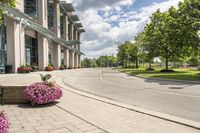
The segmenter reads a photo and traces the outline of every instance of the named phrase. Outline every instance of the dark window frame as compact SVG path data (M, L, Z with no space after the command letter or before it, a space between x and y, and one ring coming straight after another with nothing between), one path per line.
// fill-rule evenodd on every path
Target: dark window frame
M29 65L38 66L38 44L37 39L33 38L29 36L25 35L25 53L26 61L26 65ZM30 55L27 54L28 49L30 51ZM28 58L30 61L31 62L28 62Z
M64 16L60 16L60 29L61 37L64 38Z
M52 0L48 0L47 2L48 8L48 29L53 30L54 30L54 3L53 5Z
M65 61L64 62L65 58L64 56L65 56L64 50L62 48L61 53L61 65L64 65Z
M5 27L3 23L1 26L0 24L0 39L1 37L0 42L1 40L0 44L1 42L0 49L0 73L4 73L5 69L6 61L6 55L7 57L6 50L6 25Z
M25 13L30 16L36 18L40 17L39 16L39 10L38 6L39 8L38 1L39 0L24 0L24 13Z

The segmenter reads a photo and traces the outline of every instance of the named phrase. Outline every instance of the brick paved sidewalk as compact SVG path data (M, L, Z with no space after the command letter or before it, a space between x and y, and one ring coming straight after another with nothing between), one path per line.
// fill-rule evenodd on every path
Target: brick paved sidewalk
M0 106L0 111L3 110L7 113L11 123L10 129L11 133L44 133L48 132L63 133L67 133L71 132L76 133L102 133L107 131L114 133L179 133L200 133L200 130L175 123L140 113L116 106L97 100L92 99L85 96L73 93L69 90L75 90L67 86L63 82L63 78L67 77L67 71L60 72L56 71L51 73L53 76L53 80L57 79L57 83L63 87L63 91L64 95L57 104L50 106L33 107L28 105L10 105ZM0 84L13 85L17 84L20 85L27 85L35 81L40 81L39 73L31 73L33 74L20 76L19 74L14 75L10 75L0 76Z
M77 133L101 133L105 132L101 130L97 127L65 111L55 105L43 107L34 107L27 105L7 105L3 106L0 106L0 110L4 110L7 114L9 118L11 124L10 127L10 133L62 133L72 133L70 132Z

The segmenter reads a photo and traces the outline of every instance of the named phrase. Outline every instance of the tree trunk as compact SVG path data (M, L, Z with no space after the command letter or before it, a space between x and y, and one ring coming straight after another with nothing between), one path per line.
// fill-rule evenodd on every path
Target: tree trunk
M124 68L124 61L122 61L122 68Z
M149 68L151 71L152 67L152 64L150 60L149 64Z
M136 62L136 69L140 68L139 67L138 62L138 58L137 56L135 62L136 60L135 64Z
M168 71L168 64L169 60L168 51L166 49L166 56L165 59L166 57L165 62L166 71Z

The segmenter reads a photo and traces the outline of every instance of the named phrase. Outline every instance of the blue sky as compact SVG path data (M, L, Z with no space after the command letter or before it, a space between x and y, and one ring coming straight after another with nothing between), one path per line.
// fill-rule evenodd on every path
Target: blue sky
M154 3L160 3L165 1L167 0L136 0L133 5L133 8L137 9L136 10L141 8L142 7L148 6Z
M81 45L81 49L86 55L85 57L91 58L95 58L102 55L115 55L117 52L117 45L127 40L133 41L134 37L143 30L145 24L149 22L149 19L152 13L159 9L162 11L166 11L172 6L177 7L178 3L184 0L97 0L74 0L70 2L72 2L76 9L76 11L80 18L86 31L87 32L82 35L81 40L82 44Z

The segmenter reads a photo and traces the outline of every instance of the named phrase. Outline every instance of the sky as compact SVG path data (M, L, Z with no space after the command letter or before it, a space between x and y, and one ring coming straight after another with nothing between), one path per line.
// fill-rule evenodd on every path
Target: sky
M83 57L92 58L96 58L102 55L117 55L117 46L121 43L127 41L133 41L135 36L142 31L146 23L148 23L150 17L152 13L159 9L162 11L166 11L172 6L177 7L178 3L184 0L67 0L67 2L72 2L81 21L83 25L86 32L82 34L81 39L81 51L86 55Z

